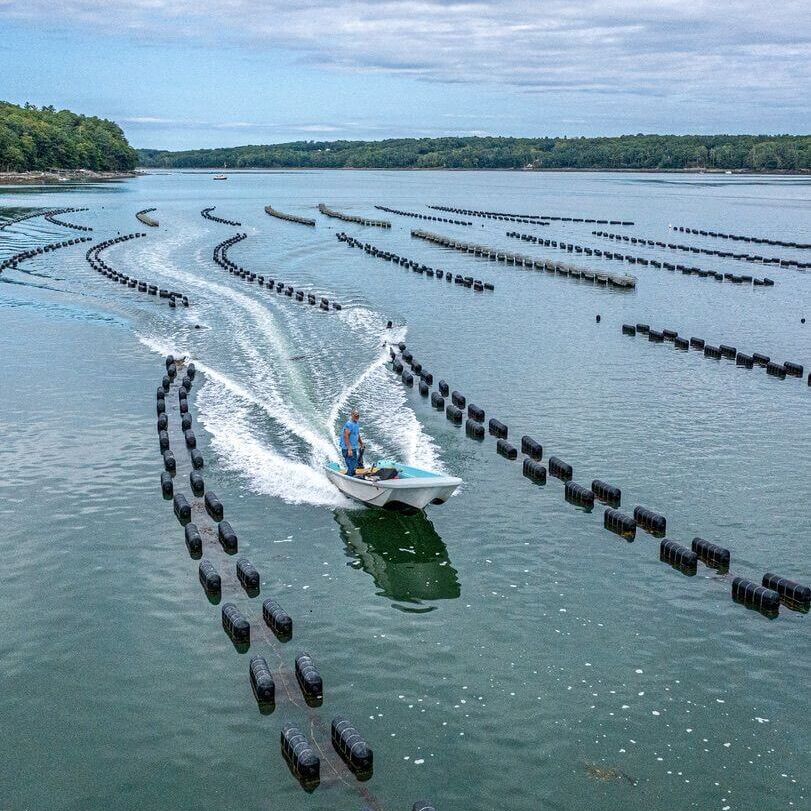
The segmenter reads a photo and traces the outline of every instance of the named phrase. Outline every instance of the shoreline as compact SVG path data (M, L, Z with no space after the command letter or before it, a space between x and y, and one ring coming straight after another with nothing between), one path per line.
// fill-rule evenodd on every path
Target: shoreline
M0 186L29 185L56 185L62 183L89 183L122 181L157 173L182 173L219 174L224 172L235 175L286 172L334 171L369 172L389 171L394 172L492 172L515 173L583 173L687 175L781 177L811 177L811 170L767 170L736 169L732 170L687 168L677 169L645 168L519 168L484 167L336 167L292 166L288 167L249 167L224 170L220 167L139 167L131 171L101 172L90 170L58 170L14 172L0 172Z
M0 172L0 185L30 185L53 184L68 182L108 182L134 178L142 174L141 170L126 171L104 172L82 169L48 170L13 172Z
M381 171L406 172L477 172L568 173L589 173L707 175L757 176L761 177L776 176L811 177L811 170L789 170L709 169L611 168L516 168L482 167L356 167L349 166L335 167L296 166L282 167L250 167L227 169L221 167L175 167L143 166L136 169L132 176L156 173L171 173L180 172L210 174L243 174L277 172L328 171L356 171L360 172Z

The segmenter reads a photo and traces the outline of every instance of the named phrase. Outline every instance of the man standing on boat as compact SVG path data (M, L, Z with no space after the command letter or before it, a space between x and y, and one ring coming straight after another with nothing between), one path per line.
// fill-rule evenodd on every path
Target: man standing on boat
M359 412L356 408L352 410L350 419L344 425L341 433L340 442L340 446L347 470L347 475L354 476L357 468L362 461L364 443L359 434Z

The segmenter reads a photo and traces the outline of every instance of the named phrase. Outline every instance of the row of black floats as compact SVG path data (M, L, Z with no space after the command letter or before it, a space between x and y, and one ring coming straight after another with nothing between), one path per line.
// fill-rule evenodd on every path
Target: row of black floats
M359 216L351 215L330 208L323 203L319 203L318 208L319 212L328 217L338 219L347 222L368 226L372 226L387 229L391 229L391 222L384 220L372 219Z
M241 227L241 223L239 222L219 217L212 213L217 207L213 206L202 209L200 213L205 218L211 221L235 227Z
M47 221L52 224L69 229L82 232L90 232L94 230L90 226L73 223L62 219L54 214L46 214L44 218ZM66 211L74 212L87 211L87 208L79 208L75 209L69 209Z
M278 293L301 303L306 302L312 306L316 306L323 311L342 311L342 305L323 296L318 296L310 291L294 288L294 286L269 276L248 271L231 260L228 255L229 248L247 238L247 233L238 233L215 246L212 256L214 262L233 275L249 283L255 283L259 286Z
M37 210L28 212L7 220L0 224L0 230L2 230L19 223L38 217L42 216L47 218L57 216L68 213L84 211L89 210L86 208L80 208L65 207L56 209L42 210Z
M316 227L316 220L299 216L279 211L269 205L264 208L267 215L290 222L304 225L312 227Z
M485 211L432 205L427 207L431 209L492 219L525 222L536 225L549 225L549 222L536 222L539 220L569 223L586 223L620 225L631 226L634 222L628 221L587 218L555 215L533 214L520 214L508 212Z
M406 387L413 388L416 378L421 397L430 398L431 407L445 413L447 421L460 426L464 423L466 436L477 441L484 441L486 433L496 438L496 452L508 460L516 460L519 452L508 440L509 427L496 418L490 417L485 431L486 414L484 409L468 400L464 394L456 390L451 390L446 380L438 379L436 391L431 391L435 377L413 355L404 342L396 345L398 351L390 347L391 368ZM521 438L521 452L527 455L522 464L525 477L538 484L546 484L547 471L541 462L543 457L543 448L536 440L526 435ZM549 461L551 466L554 457Z
M394 214L418 219L441 222L457 225L466 226L471 226L474 224L470 221L451 219L438 216L390 208L385 206L375 205L375 209Z
M26 261L49 253L59 249L83 243L87 241L92 241L91 237L80 237L25 250L8 257L0 263L0 273L6 269L15 269L22 263Z
M723 239L759 244L763 244L804 249L811 249L811 243L801 243L794 241L787 241L726 233L693 228L682 226L668 226L673 230L691 234Z
M342 231L336 234L337 239L351 247L360 249L369 255L383 260L397 264L420 275L440 280L445 279L448 283L452 283L475 292L494 291L494 285L471 276L455 275L449 272L420 263L392 252L381 249L369 243L363 243Z
M705 248L678 243L669 243L638 237L601 231L592 231L593 235L609 239L671 250L738 260L768 265L773 265L783 267L793 267L799 269L805 269L811 267L811 263L803 263L788 259L783 259L779 257L767 257L745 253L739 253Z
M122 235L99 243L91 247L85 254L85 258L94 270L111 280L133 290L166 299L170 307L174 308L179 304L185 307L189 307L189 299L187 295L181 292L158 287L158 285L116 271L101 258L101 253L111 247L138 238L145 237L146 233L131 233L133 234Z
M528 256L498 249L485 245L458 240L445 235L419 230L412 230L411 236L439 246L448 248L477 257L509 265L536 270L545 270L549 273L584 280L600 285L622 290L630 290L636 286L636 276L624 274L615 274L562 262Z
M507 236L547 247L552 247L572 253L625 262L636 265L662 269L674 272L678 271L683 275L706 279L714 279L718 281L729 281L735 283L751 282L756 286L774 286L774 281L768 278L759 278L746 275L738 275L730 273L722 273L693 266L666 262L639 256L631 255L550 239L539 238L534 235L517 232L507 232ZM666 243L655 243L664 247Z
M155 206L151 208L146 208L136 212L136 218L145 225L149 227L159 227L159 222L148 215L156 210Z
M769 355L755 352L749 354L738 351L736 347L729 344L709 344L702 338L692 336L688 339L679 335L678 331L667 329L657 330L644 323L623 324L621 330L624 335L634 336L638 334L647 335L649 342L658 343L671 342L676 349L686 351L693 349L702 352L705 357L712 359L727 359L734 362L736 366L751 370L757 366L765 369L767 375L783 380L787 377L803 378L804 365L791 361L785 361L781 364L773 361ZM811 386L811 372L807 377L808 386Z
M665 516L643 505L635 505L632 516L619 510L623 493L617 485L595 478L590 488L573 481L573 466L554 455L548 458L548 474L564 482L564 496L566 501L590 513L597 499L604 503L603 527L629 541L635 541L637 527L660 539L660 559L688 576L696 574L699 559L708 567L724 572L728 571L731 556L729 550L698 537L694 538L691 550L666 537L667 521ZM456 425L465 424L466 435L475 440L485 439L485 410L470 402L460 391L452 390L446 380L438 380L437 391L430 391L434 378L413 355L404 342L397 344L398 353L391 347L390 354L392 370L408 388L413 388L416 376L421 396L429 398L433 408L445 411L447 420ZM811 589L786 578L768 573L755 591L753 582L739 576L733 580L732 597L770 616L781 601L793 610L807 611L811 603ZM533 483L546 484L547 470L542 463L544 446L532 437L525 435L521 437L522 474ZM497 438L496 452L510 460L517 460L518 450L508 442L508 427L499 420L491 418L488 424L488 433ZM763 589L770 589L774 592L768 601L763 599ZM467 420L463 413L467 407Z
M229 521L225 519L223 504L213 491L207 489L200 471L205 465L193 432L188 400L196 372L194 364L168 355L165 359L166 372L157 391L157 427L164 468L160 478L164 498L172 500L175 515L184 528L186 545L191 557L199 561L198 574L200 582L210 602L219 604L222 593L222 579L212 560L203 556L203 539L197 524L192 522L192 506L183 494L174 492L174 477L177 472L177 463L170 446L167 399L181 371L186 371L177 387L179 410L185 443L191 458L190 486L194 497L203 497L204 512L217 524L217 537L224 552L229 555L238 554L238 539ZM291 771L307 790L313 790L320 780L320 759L304 733L294 723L285 723L281 731L280 748ZM331 738L335 750L360 781L371 777L373 769L373 752L356 728L343 715L332 719ZM255 654L249 661L249 679L252 692L263 714L273 713L276 701L276 685L266 658ZM295 676L307 705L314 708L322 705L324 690L322 677L311 655L303 651L295 657ZM249 620L233 601L227 601L221 605L221 621L224 630L238 652L248 652L251 641L251 626ZM275 599L268 597L262 602L262 619L282 644L293 638L293 620ZM245 557L238 557L235 562L236 579L250 598L260 595L260 576L255 566Z

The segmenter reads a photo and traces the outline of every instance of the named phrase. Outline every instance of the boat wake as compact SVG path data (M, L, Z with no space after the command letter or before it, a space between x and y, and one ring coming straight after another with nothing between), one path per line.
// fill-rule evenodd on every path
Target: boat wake
M194 399L200 425L208 432L219 466L242 477L248 489L292 503L341 507L349 504L325 476L323 465L340 459L337 444L338 433L351 408L359 408L369 458L394 457L409 465L442 471L438 448L420 424L401 385L387 368L388 343L405 339L406 327L387 329L384 315L361 303L333 313L323 313L292 300L225 278L200 253L189 269L187 240L175 237L152 246L134 261L148 265L152 274L185 286L194 304L184 319L162 311L137 331L141 343L159 354L189 355L203 375ZM184 267L174 258L179 253L184 257ZM195 322L206 324L207 329L195 329Z

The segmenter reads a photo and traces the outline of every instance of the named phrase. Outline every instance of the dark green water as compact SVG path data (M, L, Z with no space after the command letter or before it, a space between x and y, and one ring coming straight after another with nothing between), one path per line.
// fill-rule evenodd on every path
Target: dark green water
M640 530L632 545L602 529L602 507L590 513L565 503L560 481L535 488L487 441L475 444L390 374L384 340L404 337L423 365L508 425L515 444L527 432L574 467L576 481L607 480L623 488L623 511L641 503L667 515L669 536L687 545L696 534L732 549L734 573L759 581L765 570L810 582L811 390L807 385L620 335L620 324L640 321L810 366L810 277L798 271L626 246L625 253L774 278L774 288L739 286L595 259L570 261L639 276L637 291L626 294L444 251L408 236L421 222L393 215L391 232L339 223L315 213L317 203L373 217L375 204L426 212L425 203L636 221L627 233L672 242L669 222L808 243L811 183L801 179L490 173L293 172L238 175L216 184L209 175L156 175L117 185L0 191L0 217L12 217L21 206L88 206L65 219L93 226L94 239L147 229L148 237L110 249L104 258L120 271L188 292L193 307L175 310L93 273L78 246L46 255L0 275L0 501L4 631L0 645L0 809L408 809L417 798L430 797L439 809L774 809L808 807L809 617L783 607L772 621L731 601L729 578L701 565L691 579L658 561L658 541ZM250 654L237 653L200 586L170 504L161 498L154 398L166 351L191 355L200 370L190 402L207 478L262 578L262 595L245 595L198 501L193 506L209 557L223 574L223 601L234 600L254 626ZM363 430L375 453L459 474L466 484L448 504L412 518L361 510L338 495L320 472L347 409L360 406ZM210 261L212 247L238 230L204 220L198 212L210 204L250 235L229 253L246 267L341 301L343 311L326 315L235 279ZM478 220L472 229L432 222L430 230L558 260L565 254L507 239L509 229L610 249L586 224L554 224L544 228ZM484 296L414 274L336 242L336 229L434 266L494 281L496 292ZM325 731L339 712L353 720L375 750L375 776L359 784L331 751ZM279 730L294 720L323 748L321 785L305 794L279 753ZM38 218L0 232L0 257L73 235ZM326 682L323 707L307 708L290 673L298 650L312 653ZM277 680L277 707L260 714L248 683L248 659L265 655ZM295 639L281 645L261 623L261 599L275 596L295 619ZM169 415L179 467L175 487L191 497L175 396ZM315 230L268 218L266 205L318 219ZM161 228L143 229L133 214L152 205ZM805 259L808 252L746 246L740 250ZM712 240L679 234L679 242L716 247Z

